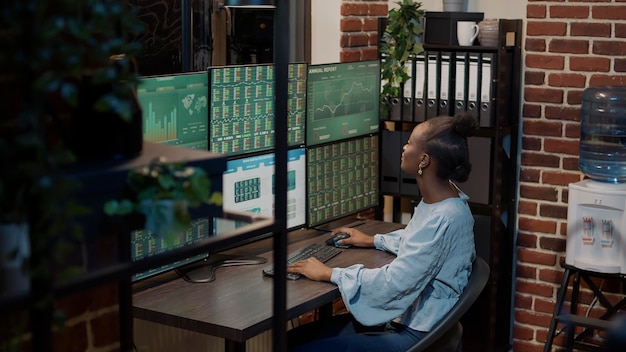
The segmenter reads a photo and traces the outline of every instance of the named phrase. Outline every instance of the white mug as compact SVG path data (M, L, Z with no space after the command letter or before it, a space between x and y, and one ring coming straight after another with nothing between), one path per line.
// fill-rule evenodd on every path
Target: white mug
M472 45L474 41L477 37L480 30L476 22L472 21L457 21L457 34L458 44L462 46L468 46Z

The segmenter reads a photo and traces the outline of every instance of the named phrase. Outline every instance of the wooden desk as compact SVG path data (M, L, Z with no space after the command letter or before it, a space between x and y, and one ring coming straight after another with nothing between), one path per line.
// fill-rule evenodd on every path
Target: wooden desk
M182 279L176 279L154 287L133 294L133 313L135 318L224 338L227 351L244 351L246 340L272 328L272 316L273 278L262 276L262 269L273 261L272 240L264 240L226 252L227 254L256 255L267 258L269 263L257 265L233 266L216 269L216 281L200 284L187 282ZM330 304L341 295L336 286L327 282L317 282L302 278L295 281L287 281L287 314L289 320L320 307ZM373 249L348 248L326 263L333 267L344 267L360 262L369 268L378 267L390 262L395 257L388 253ZM289 233L288 253L312 243L323 243L328 236L321 230L300 230ZM385 233L404 227L405 225L372 220L361 220L350 225L368 234Z

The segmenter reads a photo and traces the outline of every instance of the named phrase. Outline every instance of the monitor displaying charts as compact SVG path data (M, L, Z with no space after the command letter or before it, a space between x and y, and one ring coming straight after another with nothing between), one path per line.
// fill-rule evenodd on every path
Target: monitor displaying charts
M274 153L264 153L262 154L235 159L227 161L227 168L223 176L223 209L251 212L266 215L273 215L275 190L274 185ZM287 156L287 228L292 229L304 226L306 222L306 148L288 149Z
M208 150L208 77L206 72L195 72L168 75L145 77L140 78L137 90L137 95L143 111L144 140L152 142L185 147L195 149Z
M131 259L135 261L176 249L207 238L212 234L211 225L208 218L193 219L191 228L183 234L172 236L159 237L155 236L146 229L131 231ZM206 253L184 259L159 267L154 268L144 272L137 273L132 276L132 281L136 281L198 261L208 257L208 253Z
M321 144L378 132L379 126L380 62L376 61L369 61L308 66L307 85L307 103L306 142L307 146Z
M210 124L209 144L210 151L231 155L235 155L272 149L274 145L275 90L274 75L274 66L269 64L259 65L229 66L209 68L210 84L211 88L210 95L209 118ZM288 68L288 144L293 147L304 143L306 88L306 63L291 63Z
M308 199L308 225L312 227L321 224L371 208L378 204L378 134L312 147L307 150L308 169L307 173Z

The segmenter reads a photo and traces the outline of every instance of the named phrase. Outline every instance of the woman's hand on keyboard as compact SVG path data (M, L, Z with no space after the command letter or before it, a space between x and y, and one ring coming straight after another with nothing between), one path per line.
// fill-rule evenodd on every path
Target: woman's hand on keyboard
M333 231L332 235L339 233L347 233L350 237L340 240L341 244L350 245L358 247L374 247L374 237L366 234L354 228L347 227L343 227Z
M317 258L312 257L305 260L297 262L292 264L287 267L287 272L298 273L305 276L310 279L316 281L330 281L332 273L332 269L321 262Z

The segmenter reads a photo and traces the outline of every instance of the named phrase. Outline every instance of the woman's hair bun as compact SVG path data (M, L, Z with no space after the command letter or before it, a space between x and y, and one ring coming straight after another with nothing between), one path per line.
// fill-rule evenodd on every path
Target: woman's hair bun
M463 137L471 137L477 132L479 127L478 120L472 113L466 112L462 112L464 113L459 113L454 116L455 121L454 122L454 129L456 133Z

